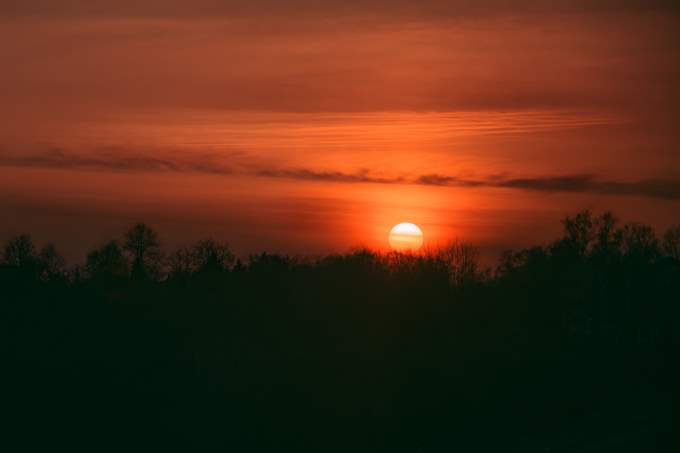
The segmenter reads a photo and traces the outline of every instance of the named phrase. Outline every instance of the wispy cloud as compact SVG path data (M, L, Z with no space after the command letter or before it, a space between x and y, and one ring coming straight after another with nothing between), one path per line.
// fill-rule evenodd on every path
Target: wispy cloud
M434 173L412 176L383 174L365 168L352 172L333 170L319 170L307 168L283 168L261 167L253 170L235 161L232 166L227 166L212 155L192 155L163 159L150 155L107 151L84 155L55 149L42 153L27 155L0 155L0 166L52 168L57 169L77 169L99 171L140 172L171 172L250 176L270 178L352 184L401 184L471 188L502 188L554 193L586 193L631 196L642 196L660 199L680 199L680 179L646 179L634 181L606 180L591 174L575 174L522 177L492 176L485 178L467 178L453 175Z
M439 174L425 174L417 177L413 183L425 185L446 186L475 187L489 185L483 181L474 180Z
M664 199L680 199L680 180L670 179L647 179L636 181L624 181L602 180L597 178L593 175L584 174L521 178L511 178L505 179L491 178L483 180L476 180L462 179L451 176L435 174L421 175L414 181L418 184L444 186L471 187L489 187L510 188L546 192L554 192L596 193L600 194L642 196Z
M411 178L400 176L389 177L381 176L376 176L368 170L364 169L354 173L346 173L335 171L314 171L307 169L299 169L287 170L259 170L257 176L346 183L412 184L419 185L460 187L471 188L479 187L519 189L552 193L595 193L613 195L643 196L662 199L680 199L680 180L664 179L648 179L630 182L626 181L600 180L593 175L583 174L517 178L507 178L491 177L484 179L471 179L448 175L436 174L426 174Z
M193 156L189 159L177 160L159 158L154 156L114 151L108 151L89 154L80 154L68 152L60 149L53 149L46 152L27 155L0 155L0 166L48 168L63 169L77 169L107 171L120 171L124 172L145 171L154 172L161 171L184 172L194 172L220 174L232 174L232 169L217 162L209 156Z
M284 178L302 180L322 181L348 183L372 183L385 184L408 183L410 182L403 177L387 177L377 176L373 174L368 170L362 169L354 173L345 173L337 171L315 171L307 169L263 169L256 172L257 176L276 178Z

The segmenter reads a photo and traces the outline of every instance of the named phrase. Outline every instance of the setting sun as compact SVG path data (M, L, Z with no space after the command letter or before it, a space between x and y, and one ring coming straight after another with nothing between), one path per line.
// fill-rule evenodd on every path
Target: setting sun
M423 234L420 228L416 225L412 223L401 223L393 227L389 235L389 243L392 248L398 251L414 251L419 249L423 243Z

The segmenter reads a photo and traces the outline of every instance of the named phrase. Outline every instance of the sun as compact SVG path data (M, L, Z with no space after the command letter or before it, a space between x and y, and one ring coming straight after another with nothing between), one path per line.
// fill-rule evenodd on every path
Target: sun
M394 250L401 251L414 251L419 249L423 243L423 234L421 229L416 224L406 222L405 223L401 223L393 227L389 235L389 244Z

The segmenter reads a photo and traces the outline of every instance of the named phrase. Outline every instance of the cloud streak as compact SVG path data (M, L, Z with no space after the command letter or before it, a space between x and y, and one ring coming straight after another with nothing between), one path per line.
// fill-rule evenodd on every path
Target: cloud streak
M292 179L308 181L320 181L340 183L412 184L417 185L459 187L468 188L499 188L516 189L552 193L593 193L611 195L643 196L652 198L673 200L680 199L680 180L666 179L648 179L630 182L624 181L601 180L592 175L584 174L521 178L502 178L470 179L447 175L435 174L424 174L411 179L404 176L387 177L374 175L369 170L363 169L354 173L346 173L335 171L315 171L307 169L289 169L285 170L261 170L256 173L257 176Z
M137 172L195 172L227 175L233 173L230 168L222 165L207 156L192 156L192 160L181 160L163 159L148 155L113 152L104 152L91 155L84 155L67 152L60 149L54 149L46 152L30 155L0 156L0 166L66 169L74 169L104 171Z
M646 179L632 182L622 181L601 180L592 175L585 174L503 179L470 180L444 175L431 174L419 176L415 181L417 184L443 186L470 187L491 187L517 189L553 193L593 193L611 195L643 196L661 199L680 199L680 180L668 179Z
M680 200L680 179L646 179L635 181L622 181L601 179L591 174L552 175L536 177L492 177L475 179L436 173L424 174L413 176L380 174L368 169L346 172L334 170L316 170L308 168L270 168L246 169L237 162L235 167L226 166L211 155L195 155L175 159L154 157L149 155L114 152L102 152L91 155L82 155L56 149L41 153L23 156L0 156L0 166L11 167L41 168L125 172L168 172L250 176L268 178L348 184L404 184L428 186L471 188L500 188L552 193L584 193L629 196L641 196L659 199Z
M320 181L346 183L367 183L388 184L409 183L409 181L403 177L384 177L373 175L366 169L362 169L354 173L345 173L337 171L315 171L307 169L263 169L254 173L258 176L274 178L283 178L310 181Z

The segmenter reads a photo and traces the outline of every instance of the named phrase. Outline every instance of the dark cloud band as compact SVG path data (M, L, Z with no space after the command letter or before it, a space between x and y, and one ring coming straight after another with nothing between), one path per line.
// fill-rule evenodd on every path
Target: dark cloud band
M402 184L472 188L501 188L527 190L551 193L591 193L628 196L640 196L671 200L680 199L680 180L672 179L647 179L636 181L624 181L602 180L591 174L579 174L535 177L472 179L443 174L425 174L414 177L382 175L367 169L361 169L355 172L327 171L318 171L306 168L262 168L255 170L235 170L223 164L213 156L201 156L193 155L189 158L177 159L162 159L150 156L111 152L88 155L80 155L59 150L52 150L41 154L10 156L0 156L0 166L52 168L57 169L78 169L100 171L143 172L189 172L228 175L239 174L270 178L279 178L303 181L316 181L337 183Z
M600 180L592 175L567 175L525 178L478 180L467 180L449 176L433 174L421 176L415 181L420 184L430 185L468 187L488 187L511 188L545 192L560 192L593 193L616 195L643 196L662 199L680 199L680 180L660 179L648 179L632 182Z
M143 155L115 152L108 152L85 155L66 152L59 149L54 149L47 152L29 155L0 156L0 166L48 168L63 169L77 169L101 171L119 171L123 172L146 171L151 172L162 171L185 172L194 172L220 174L232 174L231 169L216 162L208 156L192 156L192 160L172 160Z

